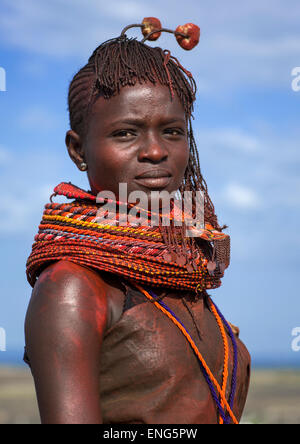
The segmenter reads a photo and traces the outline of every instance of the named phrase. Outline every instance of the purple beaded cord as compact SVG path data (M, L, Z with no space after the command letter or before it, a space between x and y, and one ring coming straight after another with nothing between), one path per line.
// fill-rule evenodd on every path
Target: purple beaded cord
M214 302L213 303L215 308L223 323L227 329L233 345L234 362L232 374L231 388L231 392L229 398L229 404L231 408L233 407L235 392L236 392L237 374L238 361L237 358L237 344L234 333L233 333L232 329L218 308Z
M232 408L236 386L236 379L237 357L237 348L235 339L231 328L227 322L221 314L217 307L215 306L218 313L224 324L228 330L231 339L233 344L234 356L234 365L232 377L232 386L230 396L230 400L229 404ZM213 398L219 410L219 412L225 424L229 424L231 422L231 418L225 412L224 408L222 407L215 389L214 385L202 364L196 354L196 356L203 374L207 383L209 387ZM162 300L156 301L169 312L181 325L189 335L192 339L192 337L184 325L172 311ZM152 290L148 289L147 290L154 300L158 299L158 297Z

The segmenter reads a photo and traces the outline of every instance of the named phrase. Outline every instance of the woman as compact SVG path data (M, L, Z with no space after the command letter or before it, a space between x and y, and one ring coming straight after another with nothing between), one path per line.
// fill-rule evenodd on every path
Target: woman
M158 424L238 423L245 404L249 381L250 358L246 349L237 336L237 331L226 322L205 290L218 287L225 268L229 265L229 237L222 233L200 169L191 124L195 87L193 78L170 53L126 37L126 27L119 38L103 43L95 50L88 63L73 78L69 91L70 130L66 134L66 143L70 157L81 171L86 171L91 189L88 193L68 183L60 184L54 191L73 200L65 204L48 203L27 264L27 274L30 284L34 287L25 322L25 360L29 363L34 378L42 423L135 423ZM148 197L149 211L138 209L148 220L153 211L152 191L192 192L194 211L196 190L204 192L204 216L206 224L197 238L186 237L186 226L175 226L175 212L171 213L169 226L163 226L160 214L158 227L139 227L130 223L123 227L115 221L99 224L99 210L108 200L97 200L98 193L108 189L115 197L114 203L118 216L124 206L120 196L120 184L126 184L128 193L140 191ZM158 27L147 28L144 21L141 28L150 39L159 36ZM187 27L186 34L177 32L176 39L190 40ZM133 206L126 203L126 214Z

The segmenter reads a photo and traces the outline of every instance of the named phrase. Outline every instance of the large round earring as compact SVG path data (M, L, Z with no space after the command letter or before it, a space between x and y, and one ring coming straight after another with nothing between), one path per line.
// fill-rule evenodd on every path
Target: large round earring
M82 171L86 171L87 169L87 164L84 162L83 161L80 165L81 172Z

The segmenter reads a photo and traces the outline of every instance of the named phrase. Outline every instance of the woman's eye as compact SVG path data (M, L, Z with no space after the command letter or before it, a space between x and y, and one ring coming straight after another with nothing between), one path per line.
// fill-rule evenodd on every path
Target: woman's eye
M174 136L184 135L184 131L180 129L174 128L170 128L165 130L165 133L169 135Z
M133 131L124 130L120 130L122 131L119 131L113 134L114 137L124 138L128 138L133 136L135 135Z

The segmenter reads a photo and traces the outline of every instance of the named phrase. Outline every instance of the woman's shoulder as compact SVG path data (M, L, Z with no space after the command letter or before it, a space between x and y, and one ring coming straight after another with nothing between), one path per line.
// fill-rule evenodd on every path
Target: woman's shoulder
M42 285L47 284L64 285L74 283L80 284L80 282L85 282L85 284L92 283L90 284L98 283L100 286L103 281L100 274L96 272L92 269L86 266L81 265L76 263L69 260L59 260L50 264L41 272L39 277L34 287L34 290Z
M33 289L30 301L28 307L25 322L25 331L35 330L35 325L41 327L42 323L51 329L63 330L68 323L81 327L87 320L100 330L105 330L108 318L108 306L105 286L104 282L99 275L92 270L66 260L61 260L47 266L41 273Z
M61 304L76 304L81 303L94 305L101 302L101 307L106 304L106 285L100 274L85 266L79 265L68 260L60 260L48 265L41 273L35 285L32 293L32 297L38 299L48 299L54 303Z
M104 274L85 266L66 260L61 260L48 265L41 273L33 289L26 316L26 324L34 322L37 313L43 313L44 316L48 316L47 320L53 318L53 323L57 323L57 314L62 313L66 320L69 315L73 320L73 322L81 323L84 317L91 317L96 327L101 330L110 328L112 322L114 317L122 308L123 294L120 290L120 286L117 279L112 276L110 279Z

